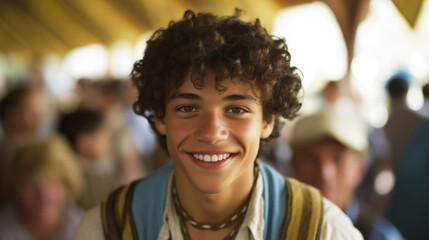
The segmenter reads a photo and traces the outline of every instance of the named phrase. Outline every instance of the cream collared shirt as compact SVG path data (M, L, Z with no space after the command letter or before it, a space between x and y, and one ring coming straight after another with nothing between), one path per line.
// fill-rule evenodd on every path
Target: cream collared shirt
M359 231L355 228L349 218L335 205L323 197L324 212L320 240L364 240ZM263 183L261 175L259 173L254 192L252 194L247 213L236 238L238 240L262 240L264 229L264 212ZM158 236L158 240L184 240L181 232L179 219L176 213L174 204L170 193L171 185L171 176L170 179L165 208L163 217L164 221L162 227ZM96 207L89 211L81 222L75 238L77 240L93 240L104 239L100 211L100 207Z

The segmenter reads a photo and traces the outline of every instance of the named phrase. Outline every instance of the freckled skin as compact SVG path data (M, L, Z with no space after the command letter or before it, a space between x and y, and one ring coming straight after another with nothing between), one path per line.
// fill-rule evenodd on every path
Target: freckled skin
M212 215L225 215L223 214L213 214L217 211L224 212L233 212L244 200L250 192L253 179L253 168L255 159L258 152L260 138L266 138L271 134L274 122L267 123L263 118L262 106L257 92L253 91L250 85L227 79L221 84L228 89L221 93L216 90L214 80L214 73L209 72L206 77L206 87L200 90L194 88L188 75L184 78L184 83L173 93L169 95L181 96L185 94L193 97L176 97L167 99L165 117L164 119L155 119L158 131L167 136L167 146L174 163L174 175L180 198L185 208L194 216L203 218L209 214L199 214L199 210L193 211L196 203L201 204L203 209L213 210ZM232 153L231 159L226 165L218 169L206 169L195 164L190 153L197 153L217 154ZM230 96L240 96L238 99ZM200 201L195 199L205 199Z

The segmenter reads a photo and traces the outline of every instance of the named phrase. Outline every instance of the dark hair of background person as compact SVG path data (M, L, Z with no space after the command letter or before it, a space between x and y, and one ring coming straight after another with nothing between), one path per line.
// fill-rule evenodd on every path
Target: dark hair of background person
M6 120L6 116L11 110L19 108L19 107L24 96L25 96L35 90L34 89L34 88L28 85L19 85L17 86L12 88L7 92L6 93L0 101L0 123L4 130L5 129L7 128L5 120Z
M59 118L58 125L58 129L59 133L63 134L70 144L75 151L76 149L76 137L81 133L93 133L100 129L103 123L104 119L102 114L98 111L83 107L82 107L70 113L63 113Z
M429 98L429 83L425 83L427 84L423 85L422 89L422 93L424 97L425 98Z
M401 77L395 77L389 81L387 87L389 95L394 98L404 97L407 94L409 86L407 80Z
M125 98L126 90L126 86L125 81L118 79L112 78L108 78L110 79L104 79L96 83L96 84L100 89L101 93L104 98L108 98L123 103Z
M179 87L182 82L187 71L191 71L191 81L196 89L203 89L206 85L204 77L208 70L213 70L216 75L215 80L216 88L220 93L226 89L222 86L222 81L228 78L238 78L244 82L250 83L252 87L261 91L261 96L264 120L269 121L273 115L280 115L287 119L294 118L301 105L298 95L301 88L301 78L297 68L290 65L291 55L288 50L285 40L269 35L258 19L253 22L245 22L239 18L243 12L237 8L233 16L220 17L207 13L196 14L189 10L185 12L183 18L179 21L170 23L167 29L158 29L148 41L143 59L136 61L131 74L132 79L139 92L139 96L134 105L135 112L147 118L153 130L158 136L162 147L166 150L166 136L161 136L155 126L154 117L163 118L165 113L166 96L171 90ZM261 147L264 147L269 140L279 136L281 126L277 117L273 132L268 139L261 139Z

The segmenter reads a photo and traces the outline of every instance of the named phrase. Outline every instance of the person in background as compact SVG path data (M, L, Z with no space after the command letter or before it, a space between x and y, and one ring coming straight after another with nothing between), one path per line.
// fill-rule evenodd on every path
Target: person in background
M429 118L429 83L427 83L422 86L422 93L424 98L424 102L422 108L418 111L419 113L427 118Z
M98 80L92 80L85 78L81 78L77 80L74 90L74 93L77 97L79 106L83 106L94 109L99 109L101 105L102 98L101 94L99 90L99 86L97 83Z
M138 115L134 112L133 107L134 102L138 99L138 90L133 84L131 79L127 79L126 82L127 91L126 106L126 122L130 129L134 141L137 149L142 160L144 171L145 174L149 174L162 167L167 165L171 163L171 161L166 153L160 147L157 143L155 134L150 127L150 125L147 120Z
M7 168L8 192L8 202L0 210L0 240L56 239L61 240L72 240L83 213L79 208L74 205L72 199L79 194L82 186L82 178L67 143L60 137L54 136L44 140L30 141L19 146L12 158L11 165Z
M387 87L390 103L390 112L388 120L384 128L387 139L390 145L392 159L391 160L392 169L396 171L402 153L405 146L417 128L424 124L425 118L408 108L406 101L409 85L406 79L399 75L394 77L388 82Z
M294 176L298 179L319 189L323 195L334 203L339 207L349 216L353 223L362 233L365 239L403 239L398 230L391 224L381 217L373 216L370 209L360 202L355 194L356 189L360 183L366 172L368 163L367 161L368 153L368 138L365 126L362 122L355 117L349 116L341 116L334 111L325 110L315 114L306 116L298 120L293 129L290 145L292 146L293 152L291 163L293 170Z
M396 172L396 181L394 189L391 195L387 210L387 216L390 221L397 226L406 239L429 239L428 217L429 215L429 173L429 120L427 120L411 137L407 145L406 145Z
M100 112L83 107L69 113L64 113L59 117L58 130L68 141L74 152L75 158L84 176L85 184L82 193L78 199L78 203L83 209L87 210L101 203L108 195L112 191L119 185L119 180L115 175L115 165L109 157L110 149L112 145L112 141L110 133L106 125L104 117Z
M10 162L11 157L17 144L28 138L36 138L42 124L42 118L44 111L44 104L41 92L37 89L29 85L20 85L12 88L7 92L0 101L0 121L3 132L3 136L0 142L0 204L3 202L4 190L6 182L3 177L6 175L5 170Z
M112 135L113 143L109 153L115 162L118 176L124 184L141 177L144 175L142 164L142 160L135 144L129 123L127 122L126 115L127 110L125 94L126 92L126 81L115 79L99 80L96 84L101 97L101 100L99 108L106 118L106 125Z

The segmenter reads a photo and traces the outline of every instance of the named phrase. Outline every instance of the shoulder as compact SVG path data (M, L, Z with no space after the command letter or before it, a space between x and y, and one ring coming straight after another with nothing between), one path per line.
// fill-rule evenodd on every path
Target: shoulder
M92 239L90 240L104 239L104 236L102 224L101 213L100 206L97 206L88 211L84 216L79 224L75 238L75 240L81 240Z
M323 198L323 209L324 213L321 231L321 239L347 239L354 240L363 239L361 234L353 225L350 219L335 205L331 202L325 198Z

